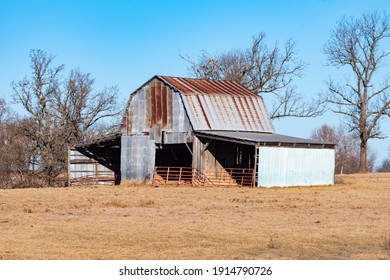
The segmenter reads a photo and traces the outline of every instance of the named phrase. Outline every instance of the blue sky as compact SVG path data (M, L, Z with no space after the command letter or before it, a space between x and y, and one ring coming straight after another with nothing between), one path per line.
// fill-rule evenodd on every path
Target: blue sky
M325 81L330 75L337 79L340 74L336 69L325 66L326 60L320 50L328 39L330 30L343 15L358 17L364 12L376 10L390 12L390 1L384 0L358 1L315 0L287 1L249 1L245 0L233 1L205 1L201 0L191 1L114 1L74 1L38 0L32 1L0 0L0 96L10 102L12 93L10 82L30 75L29 62L30 49L42 49L57 56L55 63L65 64L67 72L77 67L83 72L89 72L96 80L95 89L110 85L118 85L122 100L127 101L128 95L155 74L178 76L188 76L187 63L179 57L180 53L196 59L202 49L212 54L237 48L245 48L250 46L253 35L265 31L268 43L271 47L276 41L281 47L288 38L295 39L299 58L308 63L304 77L296 81L297 89L308 98L326 90ZM325 123L338 124L341 120L330 112L322 117L311 119L288 118L274 123L278 133L302 137L308 137L314 129ZM379 159L386 155L390 139L370 141L372 148L377 151ZM390 137L390 120L382 122L383 131Z

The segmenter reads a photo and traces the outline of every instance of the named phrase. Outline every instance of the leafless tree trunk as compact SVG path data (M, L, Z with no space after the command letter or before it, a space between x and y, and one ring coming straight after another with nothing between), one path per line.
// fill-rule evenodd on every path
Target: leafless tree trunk
M306 66L306 64L297 58L297 52L295 44L291 39L286 42L283 49L279 49L276 43L273 48L268 48L265 42L265 34L261 33L253 38L253 42L251 47L244 50L237 49L214 56L208 53L203 51L197 61L194 61L188 57L181 57L190 63L189 71L191 75L199 78L235 81L264 97L266 96L274 101L270 113L270 118L275 119L289 116L296 117L314 117L322 114L324 109L321 103L313 101L309 102L305 102L302 96L296 92L293 82L294 77L301 77Z
M389 53L380 47L381 42L390 36L389 31L389 15L376 12L369 14L363 14L361 18L356 19L352 18L350 19L344 18L337 23L336 27L332 31L329 40L324 47L324 53L328 56L329 65L339 68L345 67L349 72L351 78L346 79L344 83L338 83L333 80L329 80L328 85L328 95L324 97L325 101L333 105L333 111L345 117L350 130L357 134L360 140L360 151L359 172L363 173L367 172L367 144L369 139L374 138L383 138L384 136L381 131L380 126L380 120L385 116L390 116L390 96L389 92L390 84L388 78L381 78L380 67Z

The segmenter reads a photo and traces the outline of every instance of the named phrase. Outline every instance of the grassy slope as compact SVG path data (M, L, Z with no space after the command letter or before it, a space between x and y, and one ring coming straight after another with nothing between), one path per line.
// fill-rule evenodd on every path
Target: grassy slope
M390 252L386 249L385 240L390 238L390 174L369 174L338 177L339 184L331 187L313 187L254 189L245 188L137 187L105 187L26 189L0 190L0 259L390 259Z

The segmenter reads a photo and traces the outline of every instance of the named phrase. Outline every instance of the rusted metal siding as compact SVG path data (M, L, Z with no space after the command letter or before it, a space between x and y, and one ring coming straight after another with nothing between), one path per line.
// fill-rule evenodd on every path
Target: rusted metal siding
M147 83L132 94L125 113L122 124L122 135L132 135L137 134L148 135L150 139L155 141L155 143L183 143L188 140L186 136L189 130L189 124L181 98L177 91L173 91L171 87L165 84L156 77ZM169 137L164 138L164 134Z
M122 125L122 135L130 135L140 133L148 135L159 144L170 138L163 139L163 132L173 134L183 135L190 130L190 122L194 131L201 130L250 131L265 132L275 132L262 98L239 84L231 81L218 81L160 76L156 76L134 92L131 96ZM173 139L186 140L181 136L174 136Z

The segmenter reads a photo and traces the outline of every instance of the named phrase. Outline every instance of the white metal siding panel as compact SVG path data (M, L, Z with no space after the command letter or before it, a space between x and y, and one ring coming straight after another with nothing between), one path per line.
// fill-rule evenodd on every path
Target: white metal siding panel
M334 149L321 149L299 148L277 147L259 147L258 153L259 157L258 172L258 186L263 187L268 187L279 186L283 187L292 186L329 185L334 184L334 178L335 156Z

